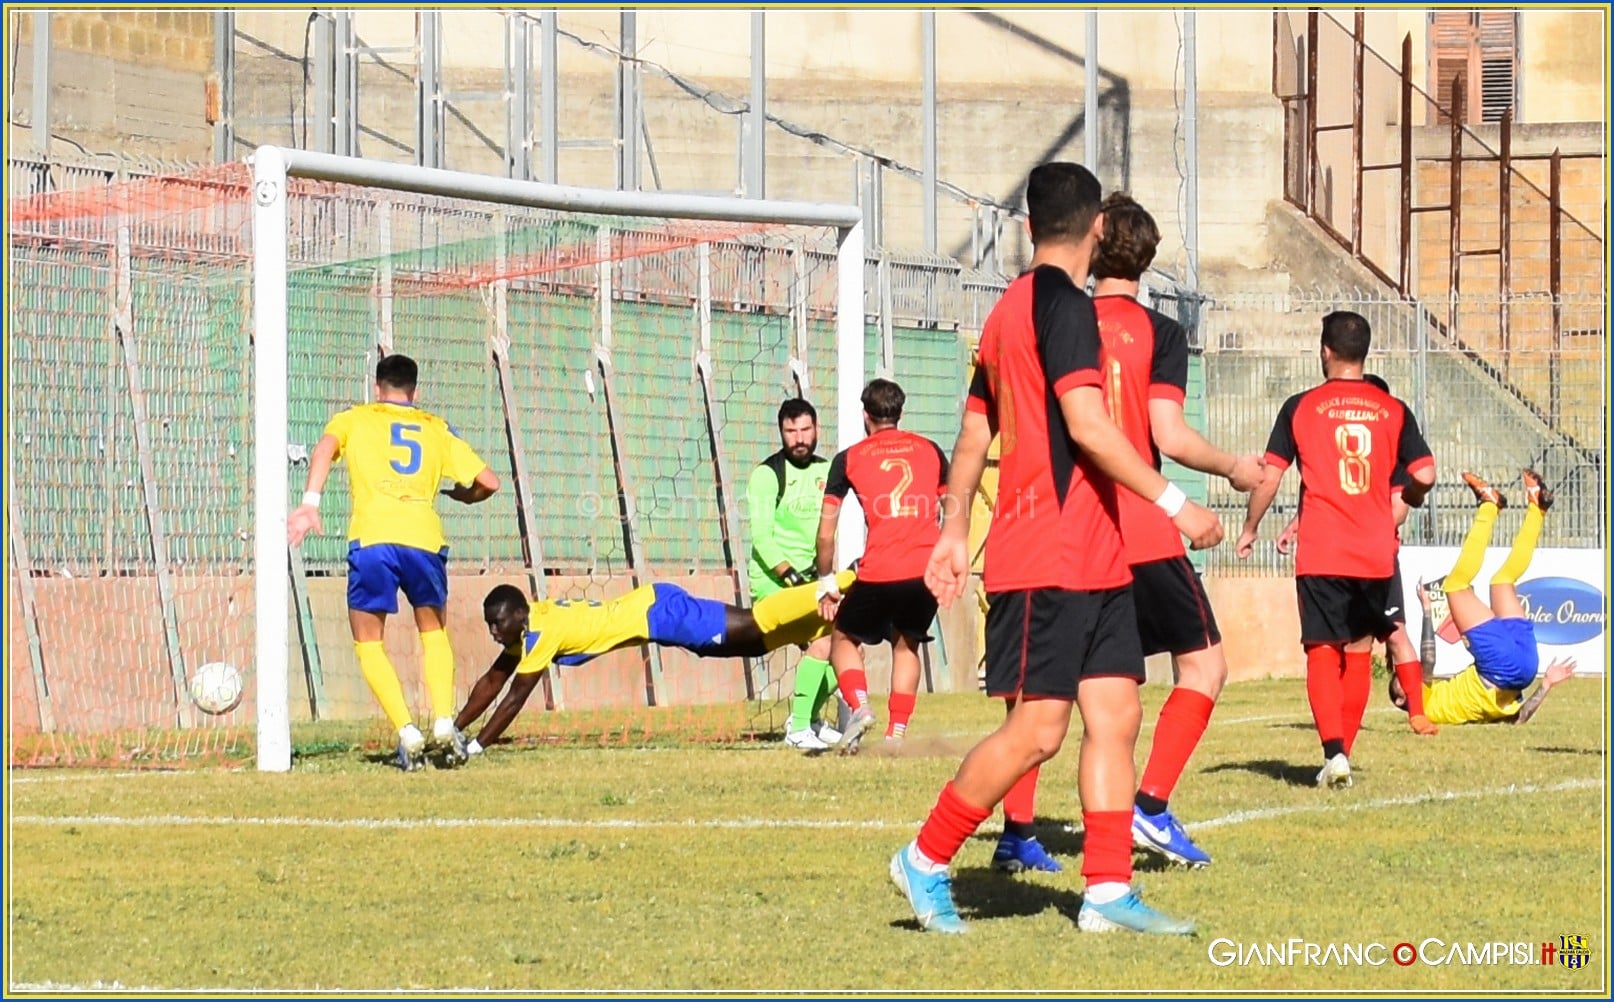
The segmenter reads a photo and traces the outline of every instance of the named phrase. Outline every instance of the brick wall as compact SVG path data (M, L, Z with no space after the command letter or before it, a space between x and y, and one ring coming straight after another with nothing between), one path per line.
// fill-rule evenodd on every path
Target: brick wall
M204 161L211 159L211 130L205 120L204 85L213 60L212 20L209 12L172 11L58 12L51 15L51 132L67 142L54 143L55 152L69 152L73 143L91 152L173 160ZM12 106L22 118L31 114L34 17L28 14L17 18L17 67Z

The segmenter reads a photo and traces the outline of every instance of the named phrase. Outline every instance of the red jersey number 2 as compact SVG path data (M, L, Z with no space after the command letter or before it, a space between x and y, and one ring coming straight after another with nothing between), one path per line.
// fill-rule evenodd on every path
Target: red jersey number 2
M880 468L883 472L899 471L899 479L888 495L890 515L894 517L916 516L920 513L917 504L910 503L907 496L908 488L912 485L914 478L911 465L907 460L898 458L889 458L881 461Z

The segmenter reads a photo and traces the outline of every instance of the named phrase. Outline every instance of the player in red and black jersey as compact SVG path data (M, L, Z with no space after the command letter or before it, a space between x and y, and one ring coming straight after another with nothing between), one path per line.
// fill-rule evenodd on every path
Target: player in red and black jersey
M1143 677L1143 661L1117 513L1118 489L1130 489L1161 504L1197 546L1214 546L1222 535L1215 515L1190 501L1138 455L1109 417L1100 385L1100 344L1092 301L1082 290L1094 246L1102 233L1100 185L1089 171L1072 163L1048 163L1032 169L1026 194L1034 253L1030 269L1009 286L983 327L977 370L953 457L941 532L925 578L942 605L960 596L971 574L967 538L971 505L994 434L999 437L999 492L985 549L987 687L989 694L1017 700L1001 726L969 752L912 843L895 853L889 870L926 930L964 932L952 898L949 865L955 854L1021 777L1059 751L1076 707L1084 719L1079 782L1086 836L1082 871L1087 883L1077 925L1086 930L1187 934L1194 925L1168 918L1145 905L1131 888L1131 802L1136 788L1133 754L1142 714L1137 687Z
M1219 630L1198 572L1187 558L1181 535L1159 508L1130 492L1121 492L1119 513L1144 655L1171 653L1176 683L1161 710L1134 804L1132 831L1134 844L1190 866L1207 865L1211 858L1192 841L1169 809L1170 797L1205 729L1228 672ZM1258 455L1235 456L1213 445L1187 424L1184 414L1189 354L1186 335L1179 323L1137 302L1140 279L1153 260L1160 238L1156 222L1142 206L1125 194L1115 193L1104 202L1105 232L1093 261L1094 299L1102 344L1101 367L1110 414L1139 454L1158 469L1162 455L1197 471L1226 478L1234 489L1247 493L1262 481L1263 459Z
M938 604L924 582L925 568L939 534L938 503L946 484L948 463L940 447L927 438L898 428L906 396L897 383L875 378L863 391L865 438L834 456L826 481L816 546L821 616L834 622L830 655L842 694L852 712L836 748L843 753L855 752L863 733L874 723L861 649L864 644L892 643L891 691L887 739L901 740L912 715L921 674L920 645L927 641ZM842 598L833 569L839 510L849 492L858 495L867 523L867 535L856 582Z
M1387 638L1394 630L1386 611L1401 600L1390 595L1398 547L1390 477L1397 465L1404 465L1409 481L1401 493L1406 504L1417 506L1434 482L1436 464L1406 404L1363 378L1363 366L1372 339L1369 323L1357 313L1338 311L1323 318L1320 353L1325 382L1288 399L1281 408L1267 446L1265 480L1252 494L1236 552L1242 560L1251 554L1261 520L1274 499L1284 471L1298 459L1304 500L1297 537L1296 582L1301 622L1301 640L1306 651L1308 696L1326 762L1317 783L1337 788L1351 785L1350 763L1344 747L1347 730L1359 729L1359 716L1348 726L1343 705L1366 707L1371 683L1371 650L1374 640Z
M1418 648L1413 645L1406 629L1406 614L1400 565L1397 559L1390 586L1390 605L1385 609L1394 631L1385 642L1387 657L1393 667L1394 675L1405 689L1409 725L1414 732L1426 736L1438 734L1439 728L1425 714L1422 695L1422 682L1425 669ZM1365 709L1352 705L1355 698L1367 698L1367 694L1353 689L1346 692L1342 708L1346 757L1350 757ZM1392 507L1397 527L1397 543L1400 543L1400 528L1411 514L1402 494L1410 481L1404 465L1398 464L1391 476ZM1279 535L1276 545L1279 552L1287 556L1292 552L1299 525L1298 513ZM1388 393L1390 386L1380 377L1368 372L1363 379Z
M1204 731L1227 674L1219 632L1199 575L1187 558L1180 533L1161 509L1128 490L1118 493L1120 523L1144 655L1171 652L1179 681L1162 710L1132 812L1132 842L1186 865L1207 865L1211 858L1195 845L1169 810L1169 798ZM1139 280L1153 260L1160 239L1157 224L1144 208L1124 193L1114 193L1104 201L1104 235L1093 258L1094 302L1101 344L1100 371L1109 414L1140 456L1158 469L1162 453L1192 469L1228 478L1235 488L1247 492L1262 480L1262 457L1255 455L1236 457L1212 445L1187 425L1183 412L1189 356L1186 336L1179 323L1138 303ZM1005 829L992 862L1002 870L1062 868L1031 840L1037 772L1033 769L1004 796Z

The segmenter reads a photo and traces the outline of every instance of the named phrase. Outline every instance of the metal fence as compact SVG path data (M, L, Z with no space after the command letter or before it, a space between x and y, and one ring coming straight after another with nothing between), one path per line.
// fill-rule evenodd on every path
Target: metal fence
M1557 489L1557 500L1543 538L1545 545L1601 547L1606 544L1606 342L1601 333L1555 351L1543 349L1514 353L1513 365L1552 374L1559 403L1555 420L1499 377L1493 359L1452 341L1432 318L1431 305L1392 298L1345 298L1294 293L1222 297L1207 303L1202 312L1208 438L1233 451L1263 451L1277 411L1287 397L1319 382L1318 341L1323 315L1340 308L1361 313L1373 327L1373 344L1367 369L1386 378L1393 392L1411 406L1437 459L1438 483L1423 509L1413 513L1402 535L1409 544L1456 545L1467 527L1473 502L1457 475L1466 468L1501 483L1515 482L1520 467L1533 466ZM1211 552L1206 572L1213 575L1274 575L1292 573L1292 564L1273 550L1271 541L1296 508L1297 476L1289 475L1263 528L1264 540L1250 560L1240 562L1226 545ZM1539 323L1552 307L1586 318L1603 316L1605 299L1586 297L1516 311L1520 323ZM1244 498L1213 480L1209 499L1232 531L1243 521ZM1459 308L1497 309L1494 298L1464 296ZM1520 516L1512 508L1503 514L1503 527Z

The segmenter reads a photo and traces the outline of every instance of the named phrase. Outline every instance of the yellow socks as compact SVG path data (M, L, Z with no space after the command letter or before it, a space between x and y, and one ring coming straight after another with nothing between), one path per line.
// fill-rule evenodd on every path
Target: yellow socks
M382 642L355 642L354 647L361 671L367 684L395 729L400 730L412 723L411 715L395 670L384 650Z
M1481 567L1499 511L1498 506L1490 502L1482 502L1476 511L1473 523L1462 545L1459 556L1452 570L1446 577L1442 587L1445 592L1459 591L1470 588Z
M455 665L453 651L445 630L440 629L420 633L423 652L423 675L430 696L433 719L453 718L455 711Z
M782 626L810 618L816 618L818 614L817 584L806 584L781 590L756 602L752 611L758 626L765 637L775 633ZM837 576L838 587L844 592L857 579L852 571L842 571Z
M1505 561L1492 577L1491 584L1515 584L1528 567L1542 530L1544 519L1544 511L1532 503L1527 507L1521 528L1515 538L1508 556Z

